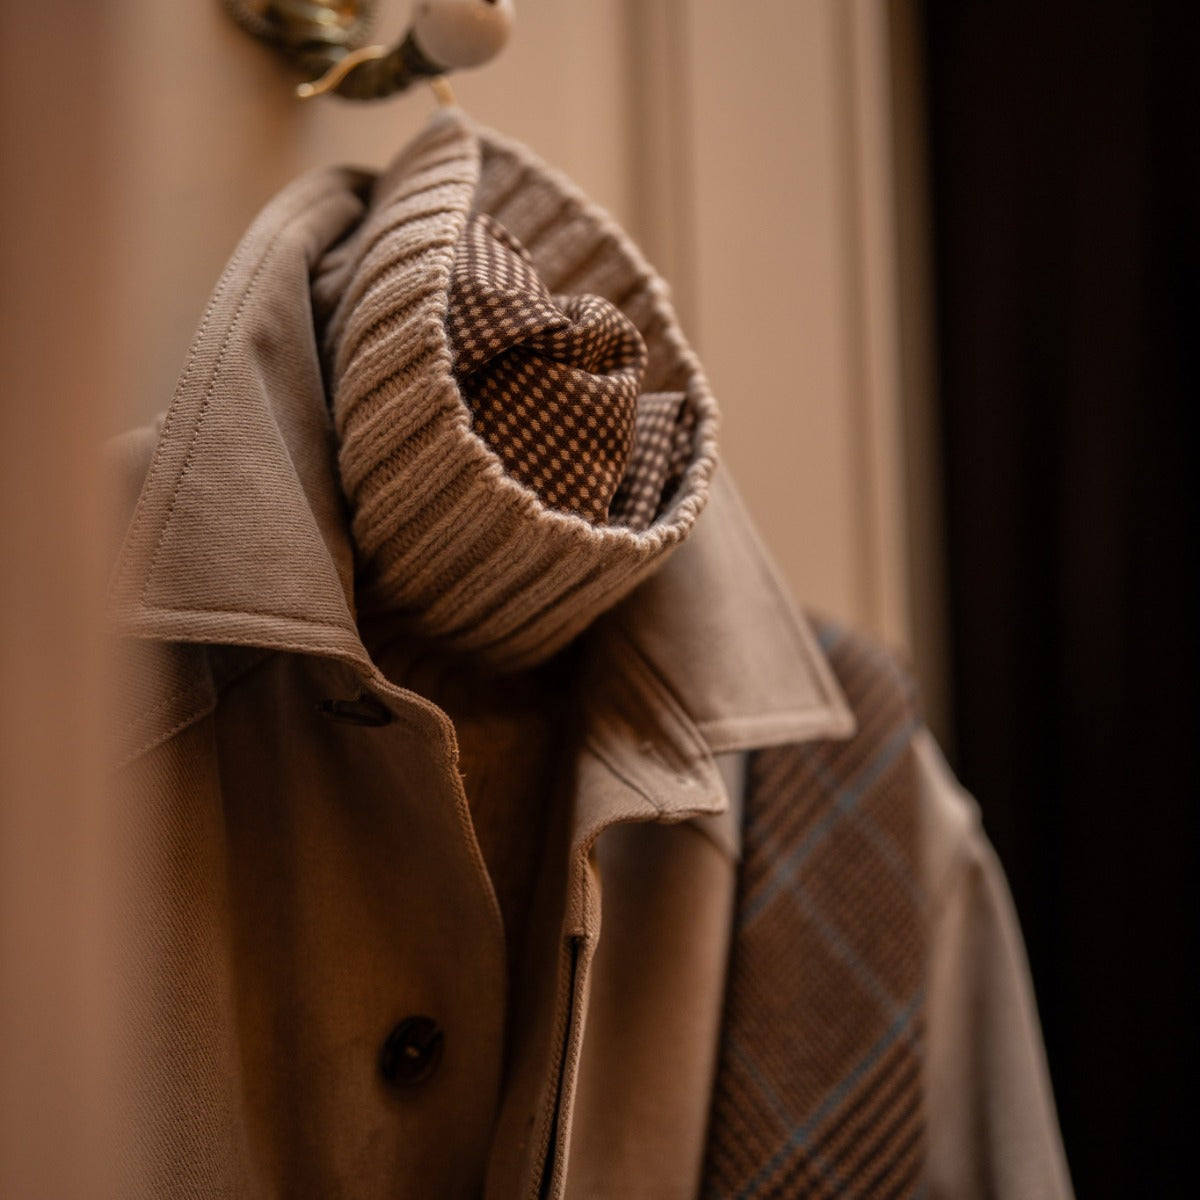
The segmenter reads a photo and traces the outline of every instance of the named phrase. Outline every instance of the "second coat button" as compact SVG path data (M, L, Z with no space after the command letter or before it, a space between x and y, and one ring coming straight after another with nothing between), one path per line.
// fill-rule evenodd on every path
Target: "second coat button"
M382 1076L390 1084L401 1087L411 1086L424 1082L434 1073L440 1063L444 1047L444 1034L437 1022L427 1016L409 1016L397 1024L389 1034L380 1052L379 1065Z

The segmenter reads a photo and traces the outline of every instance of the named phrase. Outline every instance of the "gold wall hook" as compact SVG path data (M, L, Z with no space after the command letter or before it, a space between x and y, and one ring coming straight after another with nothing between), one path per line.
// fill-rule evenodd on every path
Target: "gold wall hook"
M349 99L376 100L406 89L419 80L438 81L433 90L442 104L453 104L453 92L441 78L452 68L482 64L498 52L506 40L513 16L513 0L419 0L413 24L395 47L362 44L374 14L374 0L221 0L225 8L242 29L272 47L309 78L295 89L300 98L307 99L332 92Z
M389 52L388 47L381 45L374 45L352 50L332 66L318 79L300 84L295 88L298 98L307 99L335 90L345 77L358 66L364 63L384 58Z

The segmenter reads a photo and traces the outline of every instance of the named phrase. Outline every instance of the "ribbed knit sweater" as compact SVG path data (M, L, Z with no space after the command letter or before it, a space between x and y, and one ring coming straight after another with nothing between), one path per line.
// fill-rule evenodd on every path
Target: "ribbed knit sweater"
M524 148L473 128L458 110L441 112L373 186L367 215L346 240L327 254L313 280L315 308L324 325L326 368L339 451L338 462L356 549L359 610L388 612L408 629L499 671L514 671L546 660L646 577L688 533L702 507L715 463L716 408L699 364L683 338L661 282L617 224ZM614 307L644 344L644 366L630 466L663 430L658 398L677 395L676 418L666 438L687 437L677 460L683 472L645 522L645 502L624 495L626 524L564 510L513 471L477 428L448 326L456 263L472 214L485 214L521 245L548 294L596 298Z

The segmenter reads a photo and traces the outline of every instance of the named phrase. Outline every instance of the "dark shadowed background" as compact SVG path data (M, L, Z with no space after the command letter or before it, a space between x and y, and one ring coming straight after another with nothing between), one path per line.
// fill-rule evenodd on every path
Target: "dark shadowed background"
M924 17L931 146L957 769L977 797L1015 893L1031 959L1068 1157L1079 1196L1194 1196L1200 937L1197 866L1200 838L1199 470L1195 412L1200 396L1200 7L1190 4L993 4L929 0Z

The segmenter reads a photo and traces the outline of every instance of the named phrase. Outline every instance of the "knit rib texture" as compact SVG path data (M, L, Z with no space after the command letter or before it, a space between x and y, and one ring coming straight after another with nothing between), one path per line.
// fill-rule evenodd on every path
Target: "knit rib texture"
M698 362L681 334L664 285L613 220L523 147L475 126L456 109L441 110L374 185L365 217L350 236L326 255L313 277L313 296L323 336L342 487L349 506L357 560L357 607L392 613L411 631L474 654L496 670L518 670L547 659L650 574L690 531L705 502L716 459L716 406ZM519 240L550 293L597 296L615 305L640 334L647 352L636 429L654 430L657 395L681 395L672 436L690 438L681 475L645 528L597 523L554 507L506 470L500 455L478 434L456 378L446 323L456 251L472 213L488 214Z

